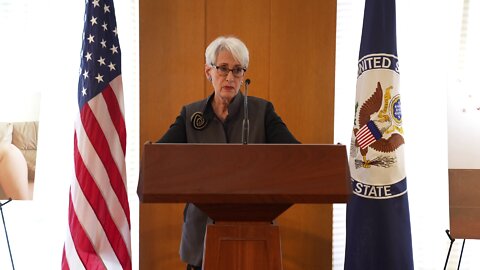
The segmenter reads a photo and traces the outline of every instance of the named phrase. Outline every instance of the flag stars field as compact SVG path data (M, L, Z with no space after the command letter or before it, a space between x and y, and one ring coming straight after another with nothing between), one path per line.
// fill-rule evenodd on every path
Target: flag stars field
M105 65L106 65L105 62L105 58L101 57L96 61L98 61L100 66Z
M94 35L93 37L90 33L89 36L87 39L89 42L89 43L93 43L94 41Z
M97 76L97 77L94 78L98 80L97 81L98 83L103 82L103 75L101 75L100 72Z
M92 17L90 21L92 25L92 26L96 24L97 24L97 18L96 17Z
M87 52L85 56L85 57L87 61L92 60L92 54L89 52Z
M111 45L113 46L109 49L112 51L112 54L118 53L118 47L115 46L115 45Z

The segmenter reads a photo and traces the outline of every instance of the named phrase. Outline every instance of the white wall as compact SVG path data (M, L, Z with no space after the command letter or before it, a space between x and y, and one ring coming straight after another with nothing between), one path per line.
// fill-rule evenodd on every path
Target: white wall
M480 60L480 1L471 1L464 7L465 17L458 29L462 29L461 41L456 44L458 52L452 66L455 67L454 74L451 78L448 91L448 123L449 167L457 169L463 168L472 169L480 169L480 88L478 82L478 64Z
M0 90L0 122L32 121L38 121L39 119L40 108L41 98L41 94L39 91L33 92L15 92L14 93L15 89L11 89L8 93L4 87L3 91Z

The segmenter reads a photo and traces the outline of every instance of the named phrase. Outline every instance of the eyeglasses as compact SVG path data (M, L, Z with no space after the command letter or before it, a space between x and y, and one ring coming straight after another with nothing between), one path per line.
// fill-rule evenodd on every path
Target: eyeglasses
M239 77L243 76L246 69L241 67L234 67L233 69L229 69L227 65L217 66L212 64L212 66L216 68L217 72L220 76L228 76L228 75L230 72L231 71L234 77Z

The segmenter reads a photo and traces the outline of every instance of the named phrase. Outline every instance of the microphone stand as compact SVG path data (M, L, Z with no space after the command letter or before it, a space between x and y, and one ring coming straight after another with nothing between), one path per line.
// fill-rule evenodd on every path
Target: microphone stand
M3 212L3 206L13 200L10 197L5 203L1 203L0 201L0 210L2 218L5 234L8 247L10 257L12 266L12 269L15 270L12 254L9 242L6 226L4 217Z
M249 128L248 109L248 86L250 83L250 79L246 79L245 83L245 87L244 106L244 118L242 124L243 128L242 135L242 143L246 145L247 143L248 145L249 135Z

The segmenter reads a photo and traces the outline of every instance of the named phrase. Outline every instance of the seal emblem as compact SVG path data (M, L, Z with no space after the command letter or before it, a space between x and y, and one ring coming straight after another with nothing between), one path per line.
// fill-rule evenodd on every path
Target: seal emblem
M355 164L357 169L358 167L368 168L372 165L387 168L393 165L396 161L395 157L379 156L372 160L367 159L367 153L370 147L380 153L392 153L397 150L400 146L404 144L403 129L401 125L402 119L400 106L401 104L399 95L395 95L392 99L391 94L393 86L387 87L384 92L381 82L377 82L377 86L372 96L365 101L360 107L358 119L359 128L354 128L353 132L355 136L353 156L358 148L364 160L356 160Z

